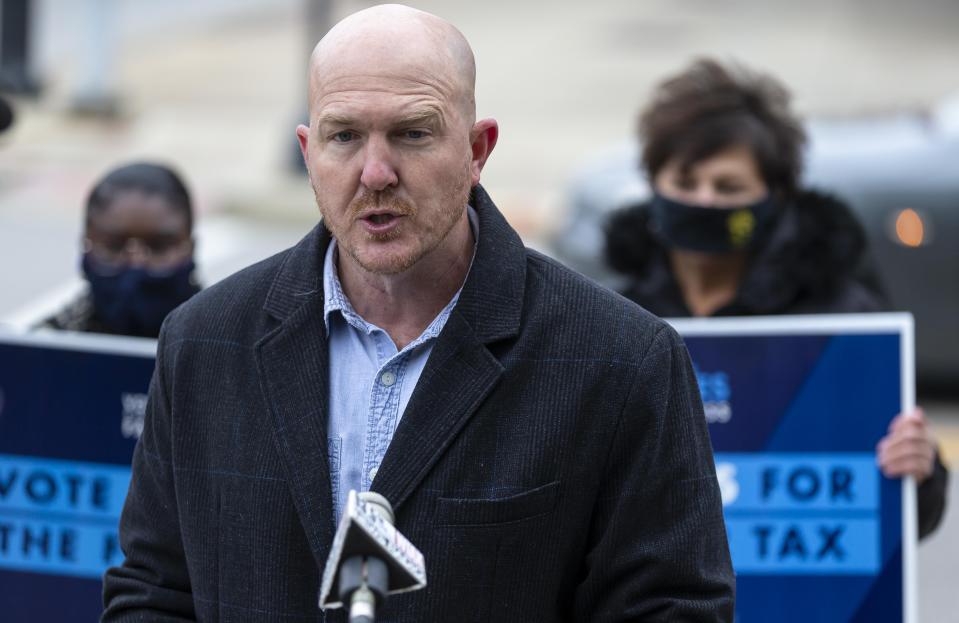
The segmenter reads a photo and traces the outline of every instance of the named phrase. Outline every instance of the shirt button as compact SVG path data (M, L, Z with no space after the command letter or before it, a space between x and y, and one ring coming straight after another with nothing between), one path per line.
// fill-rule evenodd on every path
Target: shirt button
M369 470L369 478L371 481L375 479L376 475L378 472L378 468L375 467Z
M396 374L391 371L384 371L380 377L380 381L383 386L390 387L395 383L397 379Z

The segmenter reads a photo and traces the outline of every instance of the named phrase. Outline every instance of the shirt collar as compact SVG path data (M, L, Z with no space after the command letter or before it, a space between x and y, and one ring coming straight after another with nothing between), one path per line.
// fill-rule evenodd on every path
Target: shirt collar
M325 254L323 265L324 319L327 337L330 331L330 315L338 310L346 322L355 328L369 334L378 328L365 321L355 310L342 289L336 265L336 254L337 240L332 238ZM462 286L452 298L448 305L444 308L433 322L415 342L417 343L436 336L459 298ZM479 219L475 210L471 205L467 205L467 214L474 241L473 258L479 238ZM443 318L443 323L436 322Z

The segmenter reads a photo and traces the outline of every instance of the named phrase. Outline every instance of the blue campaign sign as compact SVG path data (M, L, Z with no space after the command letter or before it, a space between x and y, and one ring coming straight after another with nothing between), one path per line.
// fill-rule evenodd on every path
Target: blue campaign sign
M123 560L117 538L117 525L129 483L131 454L143 425L147 392L154 365L155 341L141 339L62 333L14 334L0 333L0 621L95 621L101 612L101 577L106 568Z
M875 448L895 414L914 405L912 318L907 314L862 315L678 320L672 322L684 338L697 374L714 449L733 563L737 576L736 622L917 622L915 598L915 484L884 478L876 465Z

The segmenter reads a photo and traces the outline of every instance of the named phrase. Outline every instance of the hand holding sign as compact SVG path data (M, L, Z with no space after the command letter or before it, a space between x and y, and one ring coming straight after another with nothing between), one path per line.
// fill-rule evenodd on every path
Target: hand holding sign
M898 415L890 423L887 435L877 444L877 460L884 475L888 478L912 476L919 485L933 473L936 450L935 440L928 426L922 408L916 408Z

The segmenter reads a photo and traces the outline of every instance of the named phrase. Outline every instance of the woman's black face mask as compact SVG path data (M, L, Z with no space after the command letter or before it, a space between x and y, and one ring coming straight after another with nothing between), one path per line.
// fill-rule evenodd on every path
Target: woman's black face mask
M777 206L771 195L753 204L736 208L721 208L690 205L667 198L656 192L651 203L650 223L653 233L665 244L673 248L707 253L722 254L748 250L760 239L777 212Z

